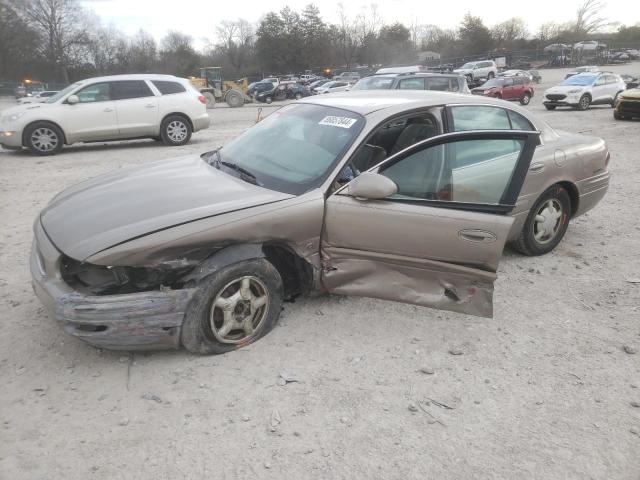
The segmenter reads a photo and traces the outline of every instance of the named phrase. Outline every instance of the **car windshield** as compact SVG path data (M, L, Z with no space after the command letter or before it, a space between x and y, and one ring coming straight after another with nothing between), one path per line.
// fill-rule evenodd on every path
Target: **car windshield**
M571 86L586 86L591 85L597 80L597 75L589 74L579 74L570 77L564 80L560 85Z
M473 69L476 64L473 62L468 62L470 63L466 63L461 67L459 68L463 69Z
M332 81L328 82L321 86L324 88L330 88L335 86L339 83L336 81Z
M48 99L46 103L54 103L56 102L63 97L76 88L82 84L78 82L71 85L62 90Z
M386 89L390 89L394 79L394 77L378 77L374 76L372 77L367 77L360 80L352 87L352 90L369 90Z
M308 104L292 104L279 109L219 150L220 163L229 174L237 173L240 178L246 179L266 188L297 195L316 187L326 179L342 156L358 135L365 123L364 117L356 113L337 108Z
M482 85L484 87L498 87L503 86L505 82L505 78L494 78L489 80Z

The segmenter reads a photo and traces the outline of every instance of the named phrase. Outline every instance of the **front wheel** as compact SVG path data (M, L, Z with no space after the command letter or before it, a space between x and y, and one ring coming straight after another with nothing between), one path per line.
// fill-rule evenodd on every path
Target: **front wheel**
M265 101L267 104L271 104L273 101L272 97L271 96L267 96L265 99Z
M569 195L565 189L558 185L554 185L544 192L530 211L519 237L514 243L515 249L528 256L534 256L546 254L555 248L565 235L571 213L571 203Z
M24 141L25 146L34 154L40 156L53 155L58 153L62 150L64 141L63 133L58 126L48 122L36 122L28 127L25 132Z
M523 97L520 100L521 105L527 105L530 103L531 97L529 93L525 93Z
M240 107L244 105L244 99L242 93L237 90L231 89L226 95L225 100L229 107L234 108Z
M625 116L621 115L617 112L614 109L613 115L614 119L619 120L625 120L626 118Z
M584 111L588 109L590 105L591 101L591 98L587 95L583 95L580 99L577 108L582 111Z
M254 259L237 263L223 268L200 281L186 312L181 333L181 343L189 352L201 354L220 354L240 348L256 341L268 333L277 323L282 309L283 295L282 279L276 268L267 259Z
M171 115L164 119L161 125L161 136L164 143L170 146L178 146L185 145L191 139L192 130L189 122L185 117L178 115Z

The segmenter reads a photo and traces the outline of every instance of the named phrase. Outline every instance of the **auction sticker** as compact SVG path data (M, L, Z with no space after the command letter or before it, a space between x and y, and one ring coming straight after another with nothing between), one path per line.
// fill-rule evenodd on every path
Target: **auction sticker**
M325 125L348 129L352 127L357 121L357 119L346 117L331 116L327 116L319 122L319 125Z

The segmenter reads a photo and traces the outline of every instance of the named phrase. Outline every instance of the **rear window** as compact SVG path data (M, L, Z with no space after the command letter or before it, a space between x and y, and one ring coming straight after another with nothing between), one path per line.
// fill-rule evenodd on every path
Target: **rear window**
M167 81L152 81L153 85L159 90L162 95L174 94L178 93L182 93L186 91L185 87L181 84L177 82Z

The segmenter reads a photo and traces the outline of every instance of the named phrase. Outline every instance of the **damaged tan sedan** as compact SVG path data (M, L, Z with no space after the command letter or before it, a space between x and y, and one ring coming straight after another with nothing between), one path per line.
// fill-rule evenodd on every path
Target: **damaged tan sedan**
M225 146L205 154L154 163L88 180L57 195L36 220L31 265L35 293L68 333L98 347L118 349L184 348L202 354L222 353L256 341L276 325L284 300L306 293L327 293L374 297L481 316L492 316L493 280L506 242L528 255L544 254L554 248L564 235L569 219L590 210L605 194L609 181L607 148L602 139L557 132L518 107L498 100L446 93L367 91L312 98L281 108Z

